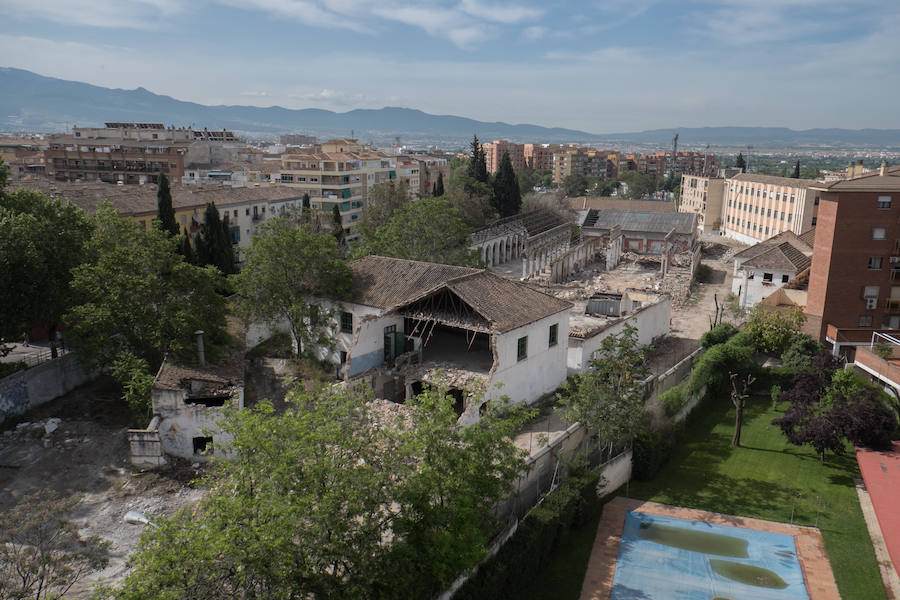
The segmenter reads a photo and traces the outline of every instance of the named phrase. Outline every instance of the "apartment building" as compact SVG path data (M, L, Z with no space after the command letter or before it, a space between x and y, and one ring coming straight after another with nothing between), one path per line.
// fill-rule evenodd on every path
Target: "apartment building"
M851 353L854 347L871 343L873 331L900 330L900 167L882 168L854 179L812 184L810 191L820 198L806 309L809 321L819 333L819 338L831 344L833 351Z
M526 167L536 171L551 171L553 167L553 154L562 150L564 145L558 144L524 144L524 158Z
M277 143L283 145L288 146L292 145L295 146L309 146L317 144L317 136L300 134L283 134L278 136L277 137Z
M403 156L399 156L394 159L396 168L397 180L405 182L408 186L410 197L415 197L416 194L420 192L421 185L420 166L420 162L416 159Z
M580 175L601 180L608 178L608 158L611 152L584 148L565 149L554 153L552 167L554 184L560 185L569 175Z
M445 190L449 184L451 171L449 158L445 156L417 156L415 157L419 164L419 192L424 195L431 194L433 188L437 183L439 176L443 176Z
M703 232L720 231L722 224L722 217L725 192L725 179L698 175L683 174L681 177L680 196L678 207L679 212L689 212L698 214L698 226Z
M817 185L816 181L754 174L741 173L725 180L725 200L722 226L725 235L744 243L755 244L783 231L792 231L798 235L817 225L819 194L811 190L811 186Z
M688 174L715 176L719 169L719 165L718 160L715 155L702 153L693 151L678 152L673 160L671 156L668 157L667 169L671 172L677 175Z
M340 212L348 241L354 241L357 237L354 232L354 226L360 219L371 188L379 183L396 179L397 175L395 163L389 155L368 149L353 139L336 139L317 145L312 152L285 154L281 156L281 171L272 178L280 185L298 189L300 194L308 193L311 200L311 208L331 212L336 205Z
M485 154L485 159L487 171L492 174L496 173L499 169L504 153L508 153L513 167L516 172L526 167L525 154L525 144L512 143L505 140L494 140L493 142L482 144L482 148Z

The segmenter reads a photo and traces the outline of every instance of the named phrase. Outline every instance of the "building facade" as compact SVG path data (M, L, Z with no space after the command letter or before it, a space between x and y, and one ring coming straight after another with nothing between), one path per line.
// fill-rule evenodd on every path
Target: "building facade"
M516 172L526 167L525 154L525 144L514 143L504 140L494 140L493 142L482 144L482 148L485 154L485 159L487 171L492 174L496 173L499 169L504 153L508 153L513 167Z
M717 231L721 230L725 187L725 180L721 178L710 177L698 175L683 174L681 179L680 196L678 207L679 212L690 212L698 215L698 227L705 232Z
M743 173L725 180L725 185L722 227L725 235L744 243L754 244L784 231L792 231L798 235L817 225L819 193L809 191L816 181Z
M816 325L821 340L830 343L834 352L870 342L873 332L900 329L900 168L883 169L853 179L813 185L810 189L821 198L809 284L806 312L811 323Z
M765 241L744 250L734 255L734 267L732 285L732 293L738 298L739 306L745 309L751 308L797 277L801 273L810 267L813 246L802 237L789 231L780 233Z

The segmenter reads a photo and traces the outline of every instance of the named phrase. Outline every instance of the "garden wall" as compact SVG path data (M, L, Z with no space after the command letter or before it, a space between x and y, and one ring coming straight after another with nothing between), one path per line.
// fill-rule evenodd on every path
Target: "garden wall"
M21 415L33 408L55 399L92 380L97 374L89 372L83 367L74 353L68 353L60 357L16 373L0 380L0 424L10 418Z

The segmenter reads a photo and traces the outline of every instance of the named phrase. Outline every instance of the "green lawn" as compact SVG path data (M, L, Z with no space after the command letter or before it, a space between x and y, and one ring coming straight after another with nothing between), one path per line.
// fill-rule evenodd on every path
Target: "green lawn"
M733 429L734 410L728 400L702 406L703 416L694 421L687 439L656 478L649 482L631 482L629 496L672 505L781 522L792 522L815 527L817 519L841 595L845 598L883 599L886 595L852 480L860 475L852 452L844 457L827 456L823 465L811 450L787 445L780 431L770 423L781 413L772 409L768 398L754 397L745 415L741 449L730 446ZM531 599L550 598L545 592L546 584L568 577L575 581L555 598L577 598L590 550L590 543L576 535L559 553L557 559L540 576ZM584 537L593 539L594 525L588 522Z

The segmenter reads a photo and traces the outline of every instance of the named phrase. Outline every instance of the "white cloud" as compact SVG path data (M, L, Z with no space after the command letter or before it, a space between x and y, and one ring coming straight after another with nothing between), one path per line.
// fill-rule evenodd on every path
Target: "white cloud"
M547 32L547 27L537 26L532 26L524 29L522 33L522 37L527 40L534 41L539 39L545 36Z
M539 17L544 13L541 9L513 4L497 4L486 2L479 0L461 0L460 7L462 11L474 17L499 23L512 24L534 19Z
M67 25L76 25L106 28L123 28L153 30L161 28L165 18L182 12L184 5L176 0L43 0L36 2L32 0L4 0L0 5L0 14L19 19L39 18Z

